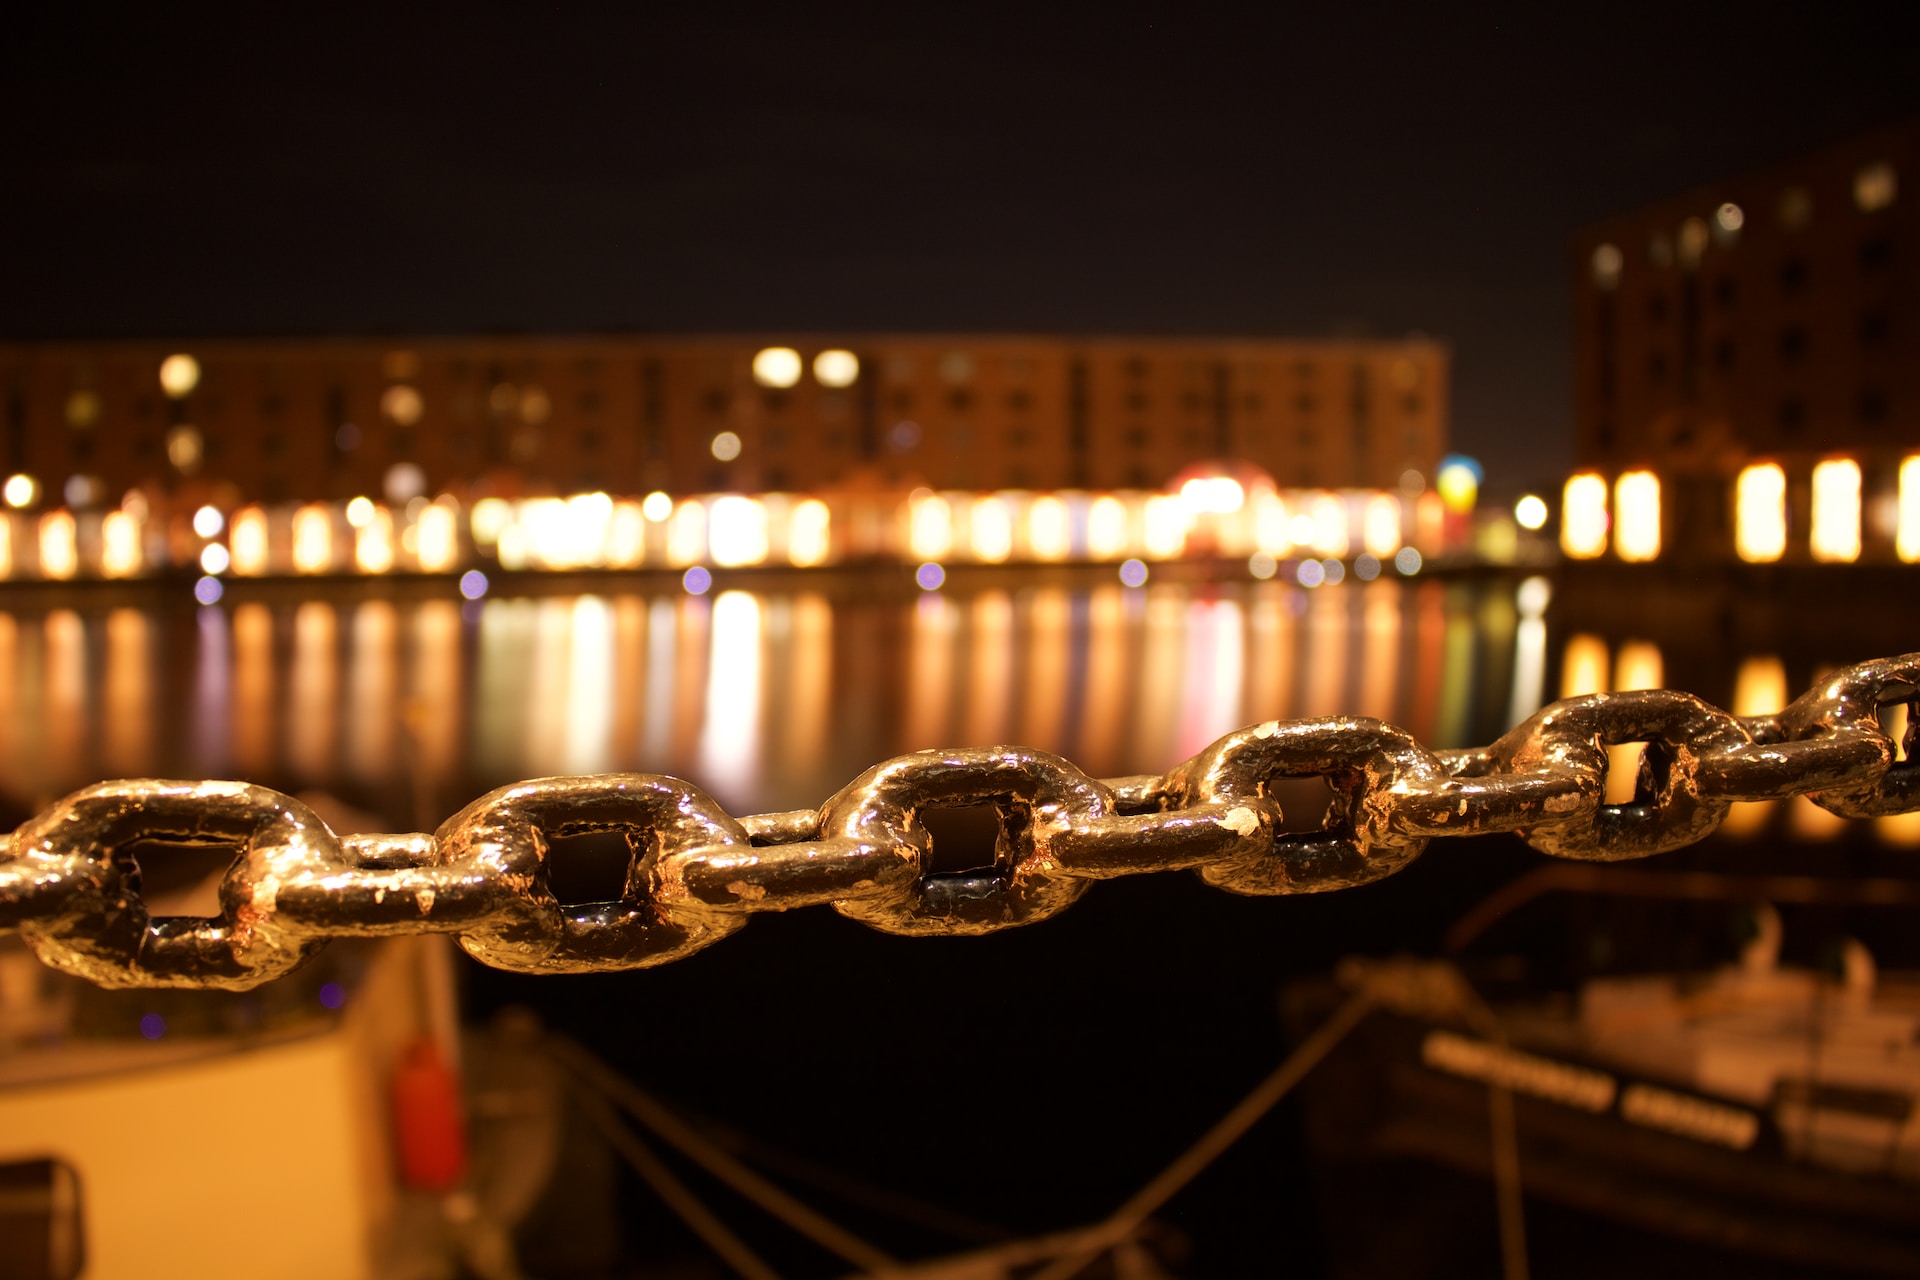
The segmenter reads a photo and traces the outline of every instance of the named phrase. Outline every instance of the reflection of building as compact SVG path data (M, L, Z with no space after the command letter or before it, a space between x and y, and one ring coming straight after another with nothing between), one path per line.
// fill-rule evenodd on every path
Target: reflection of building
M1252 461L1285 486L1393 488L1408 467L1430 476L1446 442L1447 355L1437 342L834 335L830 337L659 337L477 338L366 341L41 343L0 347L1 464L38 482L48 503L113 504L132 486L213 491L201 482L230 482L227 500L277 502L433 491L816 491L848 483L956 488L1158 488L1193 461L1230 457Z
M1605 481L1568 494L1567 547L1574 555L1604 553L1608 497L1612 497L1613 551L1630 560L1658 555L1751 560L1892 560L1903 503L1914 528L1899 538L1899 558L1920 560L1920 469L1909 469L1902 498L1902 461L1920 447L1920 288L1920 124L1919 120L1857 138L1775 168L1705 187L1591 226L1576 239L1577 462ZM1658 484L1631 480L1623 493L1621 475L1650 470Z

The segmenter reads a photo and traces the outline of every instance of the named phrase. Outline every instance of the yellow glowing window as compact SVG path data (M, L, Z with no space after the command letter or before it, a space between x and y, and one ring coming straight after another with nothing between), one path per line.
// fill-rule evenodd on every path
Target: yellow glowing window
M1861 546L1861 473L1858 464L1848 458L1818 463L1812 471L1810 549L1814 559L1825 562L1852 562L1859 557Z
M1736 551L1742 560L1759 563L1778 560L1784 552L1786 539L1785 498L1785 475L1781 467L1771 462L1749 466L1741 471L1736 482Z
M953 542L953 525L951 505L938 495L925 497L911 503L909 514L909 544L913 556L920 560L935 561L948 556Z
M1608 486L1601 476L1591 473L1574 475L1566 483L1563 494L1561 540L1563 551L1574 559L1593 559L1605 553L1608 540Z
M1614 537L1616 551L1622 561L1647 562L1657 558L1661 549L1661 500L1659 479L1651 471L1632 471L1619 476L1615 488L1615 511L1617 522Z
M1920 562L1920 455L1913 455L1903 461L1899 471L1896 537L1896 552L1901 560L1909 563Z

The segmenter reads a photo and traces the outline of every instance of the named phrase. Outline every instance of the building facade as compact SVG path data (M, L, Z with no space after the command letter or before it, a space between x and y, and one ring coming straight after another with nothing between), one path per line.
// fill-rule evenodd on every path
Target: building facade
M1447 444L1448 352L1434 340L1371 341L837 334L729 336L487 337L358 340L73 342L0 345L1 466L34 482L41 504L111 505L132 488L199 501L279 503L435 493L479 494L829 491L837 488L1068 489L1160 488L1193 463L1231 459L1264 468L1281 486L1394 488L1408 469L1430 477Z
M1583 231L1574 242L1577 462L1612 488L1615 553L1634 560L1662 557L1763 560L1901 560L1902 470L1920 447L1920 173L1920 120L1864 135L1768 170L1741 176L1620 215ZM1587 535L1568 544L1573 554L1604 554L1606 515L1594 506L1603 490L1590 486ZM1619 477L1638 474L1657 480L1623 510ZM1659 524L1634 536L1621 520L1648 512L1649 495ZM1571 488L1565 519L1581 517ZM1908 486L1920 482L1920 471L1906 470Z

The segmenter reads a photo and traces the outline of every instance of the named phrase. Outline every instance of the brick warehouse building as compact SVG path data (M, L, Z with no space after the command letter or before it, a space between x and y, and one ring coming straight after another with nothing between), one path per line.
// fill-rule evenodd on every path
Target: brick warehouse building
M1920 446L1920 188L1920 120L1847 140L1807 156L1633 210L1584 230L1574 241L1577 465L1613 483L1620 474L1643 468L1659 478L1661 556L1681 559L1892 560L1901 522L1901 466ZM1749 491L1742 477L1755 468L1778 468ZM1835 531L1824 543L1815 526L1822 520ZM1753 509L1742 516L1741 493Z
M1430 477L1447 443L1447 350L1435 341L770 334L751 336L561 336L368 339L41 342L0 345L4 468L35 477L49 503L114 503L129 488L273 503L392 492L396 466L428 492L820 491L844 486L1049 489L1159 487L1192 462L1230 457L1263 467L1282 485L1393 488L1408 468Z

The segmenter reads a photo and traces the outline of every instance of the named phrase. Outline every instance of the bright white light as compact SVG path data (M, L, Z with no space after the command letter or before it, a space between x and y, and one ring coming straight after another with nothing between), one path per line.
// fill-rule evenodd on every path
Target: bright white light
M1276 558L1288 554L1292 545L1287 507L1283 499L1269 491L1262 491L1254 497L1254 542L1261 552Z
M1268 580L1274 577L1277 571L1277 561L1273 555L1265 551L1257 551L1249 558L1248 569L1250 576L1260 580Z
M1342 557L1346 555L1350 546L1346 504L1335 495L1322 493L1314 497L1309 506L1313 524L1312 548L1323 556Z
M427 482L425 473L416 463L402 461L388 468L383 479L383 491L390 502L404 504L425 493Z
M1515 600L1516 607L1523 618L1537 618L1543 615L1552 598L1552 585L1546 577L1532 576L1523 580L1516 589Z
M730 462L739 457L742 449L740 437L732 431L722 431L712 438L710 449L713 457L722 462Z
M332 566L332 532L330 516L326 508L316 504L304 507L295 513L292 523L292 558L295 569L302 574L316 574L328 571Z
M918 559L931 561L946 557L951 550L953 536L951 507L947 501L935 494L909 500L909 546L912 554Z
M1514 508L1514 519L1523 528L1536 531L1543 528L1549 516L1549 510L1544 500L1536 495L1526 494L1517 501Z
M395 559L392 513L377 509L366 523L354 531L354 558L356 567L361 573L384 574L391 569Z
M1861 547L1861 473L1858 464L1848 458L1819 462L1812 470L1809 546L1814 559L1824 562L1848 563L1858 559Z
M1419 573L1423 565L1423 558L1418 550L1411 546L1401 547L1394 557L1393 562L1397 571L1404 576L1413 576Z
M761 564L765 560L768 550L767 516L764 506L758 499L730 494L715 501L709 514L709 548L712 559L719 565L730 567Z
M997 498L988 498L974 504L970 512L969 531L969 544L974 558L995 564L1006 560L1011 553L1013 536L1011 512L1006 502Z
M790 388L799 381L802 370L802 359L796 350L785 347L769 347L758 352L752 360L752 371L754 379L759 385L772 388Z
M1375 494L1367 499L1362 512L1362 542L1366 551L1377 557L1387 557L1402 544L1401 507L1399 500L1385 494Z
M502 533L513 521L513 507L506 501L497 497L486 497L477 501L472 508L469 519L471 533L475 543L482 546L489 546L497 543ZM371 516L372 507L369 502L367 510ZM351 503L348 518L352 519Z
M1238 482L1229 477L1196 477L1185 482L1180 492L1179 499L1183 507L1191 514L1226 514L1240 509L1245 499L1244 491Z
M661 523L669 518L673 510L673 501L667 493L657 490L646 495L641 505L642 512L646 519L655 523Z
M851 351L830 348L819 353L814 357L813 366L815 378L821 385L832 388L843 388L851 385L858 379L860 367L858 359Z
M139 523L125 511L112 511L105 516L102 523L102 571L108 578L124 578L138 573L142 562Z
M1564 553L1575 559L1592 559L1603 555L1607 547L1609 523L1608 509L1608 487L1604 479L1596 473L1575 474L1567 480L1563 493L1561 543Z
M1616 515L1615 546L1619 559L1630 562L1648 562L1657 558L1661 549L1661 497L1659 480L1651 471L1639 470L1621 474L1615 485L1615 511Z
M1775 463L1749 465L1740 472L1736 482L1736 551L1743 560L1758 563L1776 561L1784 554L1786 540L1785 501L1785 477L1783 469Z
M225 525L224 516L218 509L210 505L203 505L196 510L192 518L192 526L195 533L202 538L213 538L221 532Z
M227 571L231 563L231 557L226 547L218 543L211 543L202 549L200 557L200 565L204 573L210 575L218 575Z
M455 510L444 499L427 507L420 515L416 528L416 554L420 568L428 572L446 572L454 566L458 554L457 517Z
M690 565L707 555L706 510L699 501L687 500L677 505L668 523L667 534L667 551L669 563L678 566Z
M1094 559L1109 560L1119 556L1125 551L1127 543L1127 513L1124 505L1113 496L1104 496L1094 500L1089 508L1087 525L1088 555Z
M263 575L268 569L269 553L268 523L265 513L255 506L236 511L231 522L230 543L232 566L236 573L251 576Z
M1292 546L1312 546L1316 536L1316 525L1312 515L1302 512L1292 516L1287 525L1289 550Z
M0 489L0 493L7 505L16 509L24 509L34 504L39 494L39 485L35 477L22 473L17 473L8 477Z
M1912 455L1903 460L1898 473L1898 498L1896 530L1896 552L1901 561L1909 563L1920 562L1920 455Z
M1191 526L1192 517L1178 497L1167 495L1153 495L1147 499L1144 514L1144 549L1149 556L1158 559L1169 559L1179 556L1184 549L1187 532Z
M43 577L61 580L71 578L78 569L77 523L71 512L55 511L41 517L39 529L40 568Z
M178 353L166 357L161 363L158 376L161 387L167 396L174 399L184 398L194 390L201 377L200 367L193 355Z
M1070 551L1070 516L1066 504L1056 497L1044 496L1034 500L1028 511L1028 541L1033 557L1043 561L1055 561L1064 559Z
M830 510L824 502L816 499L809 499L796 504L789 517L787 544L789 562L800 567L811 567L825 563L831 553L831 521Z
M1309 589L1318 587L1324 582L1326 575L1323 564L1319 560L1308 559L1301 561L1296 570L1296 580L1301 586Z
M345 517L349 525L357 529L363 527L372 520L374 512L373 502L363 496L356 496L347 503L345 510Z
M623 500L615 503L607 537L605 561L610 567L627 569L638 568L644 562L646 521L638 504L631 501Z

